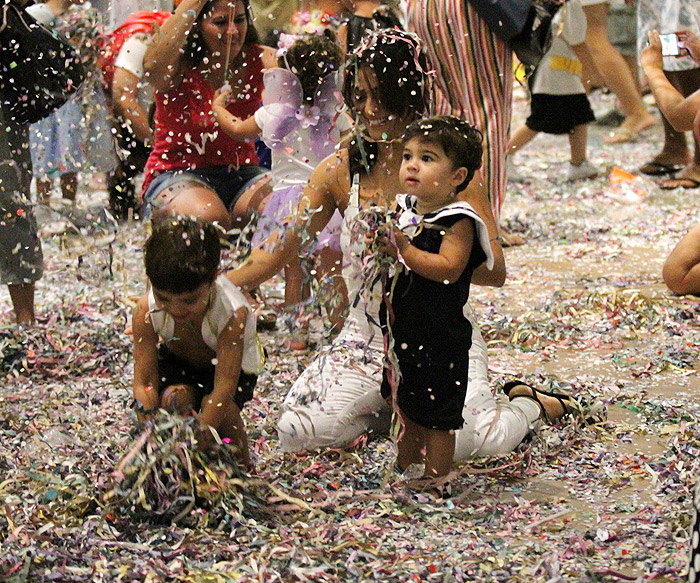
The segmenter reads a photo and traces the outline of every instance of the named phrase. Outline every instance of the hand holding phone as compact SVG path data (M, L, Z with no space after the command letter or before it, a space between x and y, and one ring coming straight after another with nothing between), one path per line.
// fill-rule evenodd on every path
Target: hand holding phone
M661 42L662 56L679 56L681 53L681 48L679 45L679 41L677 33L669 33L667 34L659 34L659 38Z

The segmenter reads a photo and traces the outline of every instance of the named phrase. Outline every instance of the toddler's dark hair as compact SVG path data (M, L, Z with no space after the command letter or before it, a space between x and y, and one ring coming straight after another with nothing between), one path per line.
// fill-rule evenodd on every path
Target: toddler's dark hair
M212 283L215 279L219 268L221 248L217 229L213 224L188 217L168 217L154 226L153 230L144 247L144 260L146 272L153 288L175 294L191 292L204 284Z
M481 131L467 122L454 116L437 116L429 118L418 120L407 127L402 139L404 144L414 138L423 142L439 144L452 163L454 169L464 167L468 170L466 179L457 187L457 192L464 190L471 181L475 173L482 166L483 152L483 135Z
M279 57L278 62L280 67L287 68L298 77L302 87L304 100L309 102L313 101L320 84L329 73L339 70L343 63L344 57L342 49L336 44L333 31L329 30L322 35L308 33L301 36L295 41L283 57Z

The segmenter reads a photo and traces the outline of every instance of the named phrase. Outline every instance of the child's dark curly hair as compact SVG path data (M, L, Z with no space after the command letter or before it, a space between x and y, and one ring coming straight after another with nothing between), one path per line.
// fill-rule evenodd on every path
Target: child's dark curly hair
M335 42L334 33L328 29L323 35L308 33L300 36L292 45L284 56L278 59L279 66L288 69L297 76L302 86L304 100L312 103L320 84L329 73L339 70L343 63L344 57L342 50Z
M454 116L438 116L419 120L407 127L402 139L404 144L413 138L425 143L438 144L452 163L454 169L465 167L468 171L466 179L457 187L457 192L464 190L471 181L477 170L482 166L483 152L483 135L481 131L467 122Z
M144 247L144 259L146 274L153 288L175 294L185 293L194 291L202 285L213 282L216 278L219 268L221 248L217 228L211 223L188 217L179 216L166 218L154 226L153 230Z

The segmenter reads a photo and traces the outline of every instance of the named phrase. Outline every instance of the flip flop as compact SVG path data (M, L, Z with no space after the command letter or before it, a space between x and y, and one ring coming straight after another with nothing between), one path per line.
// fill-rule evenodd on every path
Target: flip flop
M570 406L571 397L562 393L550 392L536 389L523 381L517 380L506 383L503 387L504 394L511 400L521 397L530 399L536 403L540 408L542 417L550 424L552 424L571 412L572 408ZM554 421L550 419L543 404L538 397L538 394L556 398L564 412L558 419ZM529 395L525 394L521 394L510 396L511 390L517 386L523 386L528 388L533 392Z
M692 189L700 187L700 180L692 178L686 177L679 177L662 181L659 185L659 188L666 190L674 190L679 188L686 189Z
M638 140L639 136L639 132L621 126L604 136L603 141L607 144L616 144L634 142Z
M639 167L639 171L644 174L654 176L662 176L675 174L683 169L685 165L679 164L668 164L652 160Z

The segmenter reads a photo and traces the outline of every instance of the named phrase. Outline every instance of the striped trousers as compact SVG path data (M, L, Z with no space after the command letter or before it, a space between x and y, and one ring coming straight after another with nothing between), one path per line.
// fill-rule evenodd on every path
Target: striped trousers
M509 47L492 33L466 0L407 0L407 27L424 40L431 63L436 72L436 114L450 114L465 119L483 131L486 140L483 170L495 219L499 225L500 210L505 197L506 179L505 155L511 117L513 80L512 65L512 53Z

